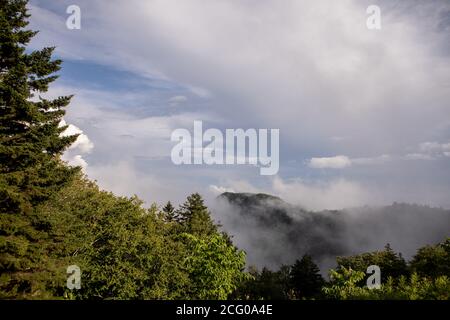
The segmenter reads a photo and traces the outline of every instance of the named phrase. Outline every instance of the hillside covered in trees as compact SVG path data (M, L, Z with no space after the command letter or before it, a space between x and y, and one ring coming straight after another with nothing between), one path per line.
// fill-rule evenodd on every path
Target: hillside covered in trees
M318 240L314 235L307 239L309 246L317 246L313 258L298 249L298 260L292 265L282 266L279 271L246 269L246 253L233 245L233 238L214 221L201 196L193 192L179 208L174 208L170 202L161 207L156 204L147 209L137 197L120 197L102 190L85 176L79 167L70 167L60 159L65 150L77 139L76 135L65 135L66 126L61 123L72 96L62 96L50 101L40 97L57 78L56 72L61 68L62 61L52 59L53 48L44 48L38 51L27 51L27 45L36 32L27 29L27 0L0 0L0 274L0 299L294 299L310 298L339 299L368 299L448 299L450 254L449 240L441 239L442 243L421 248L409 263L387 246L385 250L337 259L338 268L331 271L331 280L324 279L314 261L317 252L338 255L344 252L340 246ZM314 226L325 226L333 231L340 222L321 215L307 214L312 222L300 229L292 228L287 236L297 241ZM383 271L383 286L376 291L365 288L365 271L368 264L378 264ZM78 265L81 271L81 288L73 290L67 287L67 266ZM261 221L276 219L277 224L292 225L292 219L281 211L267 216L261 213Z
M389 243L409 258L414 255L418 247L439 242L446 238L450 229L450 210L418 205L399 203L381 207L364 207L336 210L310 211L303 208L286 202L280 198L265 194L239 193L226 192L220 195L215 206L216 216L233 236L239 246L248 252L247 260L251 264L276 268L283 264L292 264L300 254L308 254L316 261L324 272L335 265L335 257L358 254L367 251L379 250Z

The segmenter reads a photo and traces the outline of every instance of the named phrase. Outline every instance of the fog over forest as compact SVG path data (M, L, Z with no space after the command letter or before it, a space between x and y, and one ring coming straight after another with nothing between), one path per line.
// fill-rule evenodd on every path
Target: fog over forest
M237 246L247 251L247 265L253 265L275 269L284 264L290 264L304 254L311 254L323 272L336 266L335 257L351 255L369 251L381 250L388 242L396 252L401 252L404 258L408 259L415 254L417 248L425 245L438 243L447 236L450 229L450 210L418 205L395 203L389 206L371 207L362 207L338 210L308 211L299 206L292 205L277 197L263 194L237 193L225 192L217 198L212 211L214 217L232 237Z

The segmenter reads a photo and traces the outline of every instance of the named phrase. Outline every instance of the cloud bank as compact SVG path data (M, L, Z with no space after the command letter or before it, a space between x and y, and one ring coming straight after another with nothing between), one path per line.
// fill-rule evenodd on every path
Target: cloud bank
M449 1L358 1L354 0L334 1L207 1L194 0L184 1L163 0L141 1L78 1L83 19L81 31L65 29L66 8L72 2L31 0L32 27L41 31L32 45L36 48L46 45L57 45L57 54L67 62L61 78L65 92L77 94L66 119L81 129L96 147L82 158L89 163L87 172L107 188L125 190L129 188L148 201L182 200L188 190L213 195L210 185L233 189L231 182L249 188L284 192L288 198L314 199L307 206L319 208L358 204L365 202L388 203L393 200L423 203L449 207L450 173L448 143L450 139L450 58ZM175 167L168 158L171 147L169 139L172 128L191 128L193 120L201 120L210 128L280 128L280 159L279 184L259 176L257 169L247 166L223 167ZM382 30L369 30L366 26L368 4L377 4L381 7ZM112 184L110 176L133 175L139 181L117 180ZM149 180L170 181L171 190L168 194L164 183L146 185Z

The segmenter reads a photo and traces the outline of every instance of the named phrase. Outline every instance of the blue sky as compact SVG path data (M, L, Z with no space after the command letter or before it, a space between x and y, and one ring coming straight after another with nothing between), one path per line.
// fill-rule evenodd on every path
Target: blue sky
M85 165L85 172L105 189L126 195L136 194L148 202L182 201L191 192L200 192L209 200L223 190L272 193L311 209L335 208L402 201L450 207L450 97L449 22L450 4L446 1L274 1L182 1L50 1L32 0L29 7L32 15L30 27L41 31L31 44L31 50L47 45L56 46L56 55L64 60L60 78L50 91L49 95L76 94L65 118L75 131L83 133L83 140L67 152L66 160ZM175 166L170 159L170 134L176 127L192 130L193 120L202 120L207 128L280 128L280 170L276 176L260 176L258 168L251 166ZM74 3L81 8L81 30L66 29L66 8ZM381 8L382 30L368 30L366 7L375 3Z

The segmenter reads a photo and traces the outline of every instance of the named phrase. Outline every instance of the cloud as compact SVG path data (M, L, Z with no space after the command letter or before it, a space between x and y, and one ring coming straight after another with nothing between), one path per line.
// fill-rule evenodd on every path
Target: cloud
M168 101L172 103L179 103L184 102L188 100L186 96L178 95L179 96L174 96L169 99Z
M78 136L74 143L68 149L77 150L82 153L90 153L94 147L94 145L86 134L84 134L82 130L76 126L72 124L69 124L65 131L61 132L61 136L69 136L78 134ZM67 125L65 121L66 120L61 120L59 127Z
M322 181L306 182L299 179L294 179L286 181L278 177L273 180L272 192L291 203L299 205L307 209L314 210L333 209L337 209L360 206L378 201L367 189L357 182L344 179L334 179L330 181Z
M414 255L419 246L440 242L448 234L450 212L417 205L395 204L384 207L361 207L342 210L338 212L330 211L305 212L303 205L299 207L279 200L248 195L247 200L233 206L234 201L229 202L223 197L217 199L214 208L215 216L219 218L227 233L233 237L233 242L248 253L247 260L249 265L255 264L260 267L278 268L282 265L291 264L304 254L311 254L324 274L330 268L335 268L335 257L382 249L388 242L408 259Z
M394 156L385 154L377 157L369 157L351 158L341 155L332 157L312 158L307 162L310 168L319 169L323 169L327 168L334 169L338 169L347 168L356 165L380 165L395 160L399 161L406 160L435 160L437 157L448 156L450 153L444 150L450 150L450 144L441 144L434 142L421 143L419 147L420 152L408 153L405 155L400 155Z
M330 157L314 158L310 159L309 164L310 168L328 168L339 169L343 168L348 167L351 165L351 161L347 156L339 155L338 156Z
M230 179L221 186L211 185L209 190L215 195L225 192L240 192L265 193L275 195L289 202L310 210L338 209L365 205L371 203L375 203L379 200L368 188L357 182L341 178L328 180L324 180L306 181L299 178L286 180L276 175L272 180L270 185L263 187L258 187L253 185L249 182L241 179L237 180Z
M233 188L228 188L214 185L210 185L209 188L215 195L219 195L226 192L235 192Z
M419 144L419 147L420 151L430 155L438 155L436 156L442 155L446 155L446 153L450 152L450 143L427 142L426 142Z
M67 153L65 153L62 158L65 161L71 166L79 166L85 171L88 165L81 155L71 155Z
M198 1L123 1L113 0L107 2L79 0L83 19L82 30L65 29L65 9L70 1L31 0L32 21L30 27L41 31L32 43L35 48L57 45L57 53L62 59L103 66L135 75L139 82L163 79L171 84L171 89L129 90L108 88L110 78L103 81L104 91L94 90L90 83L77 82L69 72L63 76L77 84L74 101L69 109L70 121L85 131L96 147L89 156L89 164L110 166L120 160L135 165L136 177L143 180L148 175L162 181L173 177L175 186L207 190L210 185L223 186L230 176L245 176L246 181L238 191L248 191L243 188L268 189L271 180L261 180L257 171L249 166L232 168L192 167L175 170L170 162L162 164L160 160L169 155L171 146L168 140L172 128L191 128L193 115L200 120L210 119L216 127L237 128L280 128L280 174L285 182L302 176L317 181L318 185L338 174L347 175L344 180L399 197L405 194L428 194L420 199L438 204L447 203L450 174L450 167L435 161L410 161L399 164L406 153L428 154L447 162L449 150L420 151L407 149L424 141L448 141L450 125L449 100L450 68L447 13L450 9L448 1L416 1L413 6L406 1L379 1L382 14L382 30L376 31L366 29L366 4L360 1L345 0L332 2L319 0L291 1ZM164 107L170 98L182 95L189 97L180 113L175 107L158 109L157 96ZM306 165L291 167L286 164L300 158ZM346 168L345 172L333 170L315 170L317 166L324 168ZM103 171L99 179L108 179L108 172ZM316 155L341 155L317 159ZM170 91L177 87L184 87L184 92ZM135 163L128 159L134 156L142 160ZM185 113L194 104L198 109ZM426 192L434 184L433 195ZM398 185L386 188L392 181ZM425 186L424 171L429 181Z
M84 171L85 171L88 165L87 161L81 155L89 153L94 149L94 145L86 134L84 134L82 130L73 124L69 124L67 128L61 134L61 136L69 136L78 134L78 136L74 143L66 150L62 157L62 159L72 166L81 166ZM59 124L60 127L67 125L65 120L62 119Z
M431 160L435 159L429 154L419 153L410 153L405 156L405 159L410 160Z
M208 115L183 111L169 115L147 115L135 114L135 105L140 105L141 96L128 96L118 92L104 90L82 88L64 84L55 84L48 94L48 98L61 95L66 95L76 92L65 117L64 125L66 121L72 123L63 134L83 134L90 142L86 144L84 139L78 141L64 153L63 159L73 165L81 165L89 178L96 180L101 188L123 195L130 196L136 194L148 204L154 202L163 203L170 200L174 203L182 203L188 195L196 190L205 193L209 192L208 185L202 185L202 175L212 175L206 168L200 174L188 166L175 166L170 159L171 148L175 145L170 140L171 132L177 128L186 128L191 131L195 118L208 119ZM91 151L88 161L83 158L84 151ZM95 148L87 148L95 144ZM128 109L121 106L127 105Z
M186 96L182 95L177 95L172 97L168 100L170 106L173 107L178 106L178 105L183 103L189 100L188 99Z
M444 157L448 157L450 154L450 143L428 142L424 142L419 144L418 151L413 153L408 153L404 158L407 160L435 160Z
M362 165L371 165L382 164L392 160L392 156L384 154L385 155L382 155L377 157L373 157L355 158L351 159L351 163L353 164Z

